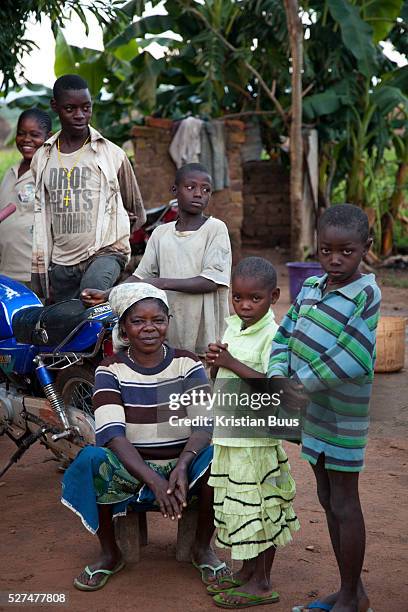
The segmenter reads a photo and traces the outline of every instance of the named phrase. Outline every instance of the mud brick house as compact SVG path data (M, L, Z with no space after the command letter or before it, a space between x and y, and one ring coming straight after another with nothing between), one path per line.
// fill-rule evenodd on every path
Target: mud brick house
M226 152L228 160L230 184L228 188L214 192L209 206L208 213L224 221L230 233L234 262L240 258L243 240L255 246L289 246L290 227L288 174L277 162L270 160L259 160L241 163L241 149L245 142L245 123L237 120L226 120ZM147 209L163 204L171 199L170 187L174 178L176 168L168 152L172 137L172 122L166 119L146 118L145 125L132 128L132 138L134 150L134 163L144 202Z

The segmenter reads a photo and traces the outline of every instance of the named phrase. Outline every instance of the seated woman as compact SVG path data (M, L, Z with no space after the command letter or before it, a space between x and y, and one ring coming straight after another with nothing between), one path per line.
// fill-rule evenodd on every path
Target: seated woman
M96 370L94 399L97 447L87 447L81 451L64 475L62 502L80 516L83 524L93 534L97 533L102 549L98 560L75 578L74 585L81 590L96 590L104 586L110 576L125 567L114 534L113 516L125 514L129 504L159 509L165 518L180 519L191 495L198 495L199 511L196 539L192 552L192 561L200 570L205 584L228 573L225 563L221 563L210 546L213 528L212 490L207 483L212 456L211 427L193 427L183 424L183 417L208 416L207 406L202 403L173 411L176 398L184 393L183 399L194 400L188 393L193 390L209 391L207 376L200 360L192 353L172 348L164 343L169 323L168 304L165 292L147 283L121 284L110 292L111 309L119 316L119 322L113 332L114 346L129 347L103 362ZM175 419L180 425L170 425Z

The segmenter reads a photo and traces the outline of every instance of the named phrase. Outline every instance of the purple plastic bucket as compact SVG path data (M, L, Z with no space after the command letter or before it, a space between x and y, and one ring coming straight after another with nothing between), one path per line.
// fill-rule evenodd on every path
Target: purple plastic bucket
M324 272L319 262L291 262L286 264L289 275L289 292L291 301L293 302L301 289L304 281L311 276L321 276Z

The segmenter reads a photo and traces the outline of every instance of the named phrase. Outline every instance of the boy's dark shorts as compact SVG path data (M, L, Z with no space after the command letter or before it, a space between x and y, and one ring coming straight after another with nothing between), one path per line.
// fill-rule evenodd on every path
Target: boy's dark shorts
M114 285L126 263L125 257L121 254L108 254L101 255L75 265L67 266L52 263L49 274L54 302L58 302L69 299L78 299L82 291L86 288L91 288L105 291Z

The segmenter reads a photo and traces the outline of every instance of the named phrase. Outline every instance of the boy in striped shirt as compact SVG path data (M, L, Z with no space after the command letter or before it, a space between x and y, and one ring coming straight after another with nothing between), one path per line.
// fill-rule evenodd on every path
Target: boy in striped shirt
M373 274L363 275L359 272L359 264L371 245L367 215L358 207L348 204L330 207L320 218L318 230L318 248L319 260L326 274L307 279L276 334L273 345L268 373L269 377L286 377L293 382L293 394L300 399L307 394L308 401L304 414L302 437L302 456L311 463L316 477L319 500L325 511L331 540L341 578L340 591L310 605L293 607L293 612L301 612L308 609L342 612L369 611L369 602L360 577L365 551L365 530L358 489L359 472L363 469L369 419L368 409L374 370L376 331L381 295Z

